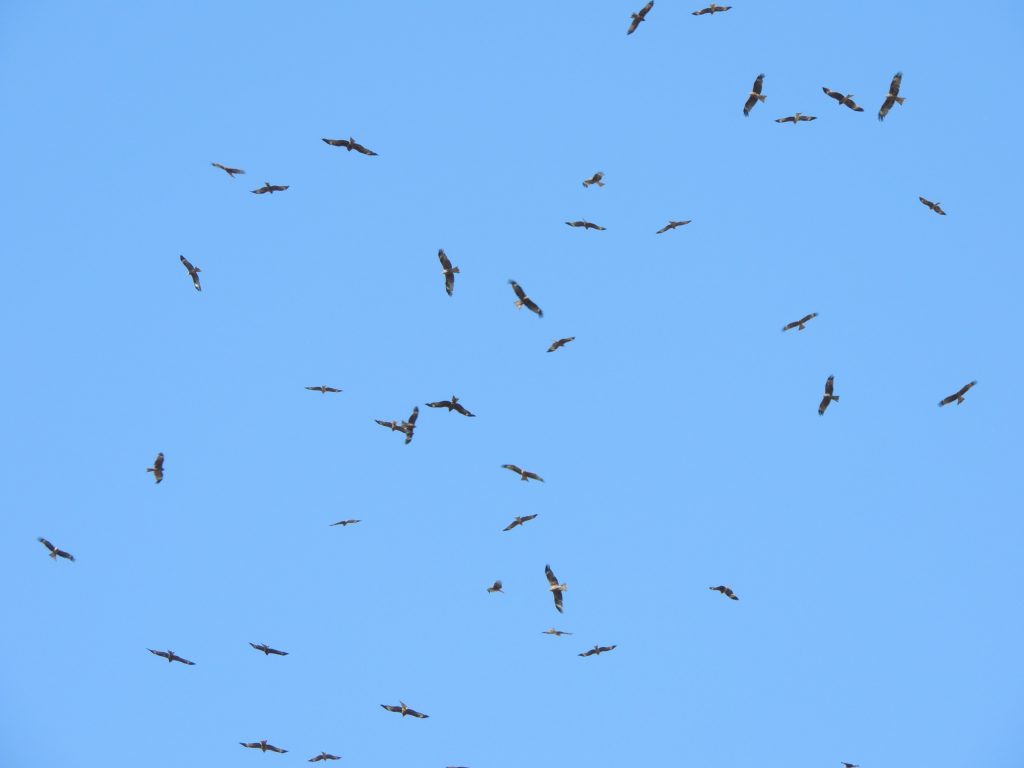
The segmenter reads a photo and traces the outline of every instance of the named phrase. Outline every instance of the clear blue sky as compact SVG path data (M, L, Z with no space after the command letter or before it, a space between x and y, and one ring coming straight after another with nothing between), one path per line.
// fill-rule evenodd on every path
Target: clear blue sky
M672 765L717 768L1012 766L1024 764L1021 582L1020 247L1021 5L1005 2L741 2L725 15L691 17L703 0L659 0L634 36L624 33L641 0L542 3L246 2L6 2L0 11L0 76L4 97L4 260L0 571L5 588L0 707L5 766L295 765L325 749L352 768ZM373 422L406 417L416 403L423 411L411 446ZM875 119L892 75L902 69L905 104ZM546 590L545 562L570 586L559 617ZM442 246L462 272L446 297L435 251ZM545 311L543 320L513 307L513 277ZM422 408L456 392L477 419ZM857 115L823 96L822 86L853 93L867 111ZM319 141L352 135L380 155L368 158ZM768 98L745 119L740 109L759 72ZM815 412L829 373L841 398L822 418ZM404 720L379 708L402 700L432 717ZM965 405L938 409L937 401L976 378ZM260 756L237 745L266 738L290 754ZM503 462L540 472L546 484L520 483ZM197 665L168 665L145 648L172 649ZM202 268L203 292L194 291L178 254ZM77 555L51 564L38 535ZM162 485L145 472L159 450L167 455ZM816 310L805 332L779 333L783 324ZM794 126L772 122L798 110L819 120ZM267 658L247 646L263 641L292 655ZM575 655L598 642L619 648L594 659ZM274 196L248 193L266 181L292 187ZM540 515L523 528L501 532L516 513ZM606 226L604 233L566 228L577 217ZM584 189L580 181L601 169L607 187ZM742 598L734 603L706 588L725 583ZM213 161L247 170L235 180L209 165ZM345 389L327 397L302 388L322 383ZM943 203L945 218L922 207L918 195ZM578 339L550 356L546 346L563 335ZM656 237L670 217L694 223Z

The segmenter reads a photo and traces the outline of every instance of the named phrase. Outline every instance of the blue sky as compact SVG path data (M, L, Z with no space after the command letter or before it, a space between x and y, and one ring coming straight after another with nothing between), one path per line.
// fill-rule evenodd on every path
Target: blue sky
M326 749L351 766L691 765L696 766L997 766L1023 760L1020 580L1019 315L1019 77L1024 11L1015 3L742 3L715 17L689 15L702 3L659 0L634 36L624 34L640 2L363 4L332 2L6 3L0 11L0 79L5 97L5 354L0 575L7 586L0 719L7 764L91 766L298 763ZM411 445L373 421L405 418L417 403L423 411ZM874 117L897 70L906 100L881 124ZM545 562L570 586L559 617L546 590ZM512 307L511 277L545 310L544 319ZM442 246L461 271L449 299L435 254ZM823 96L822 86L853 93L867 111L856 115ZM422 407L456 393L477 419ZM745 119L740 109L759 72L768 98ZM319 141L351 136L380 154L367 158ZM973 378L980 382L960 408L935 404ZM823 383L833 373L841 401L817 416ZM432 717L404 720L379 708L402 700ZM49 562L38 535L75 554L77 562ZM260 756L237 745L266 738L289 754ZM173 649L197 666L168 665L145 648ZM162 450L167 477L158 488L144 470ZM520 483L502 463L538 471L546 483ZM194 291L178 254L202 268L203 293ZM812 310L820 315L800 334L778 329ZM799 111L819 119L795 127L772 120ZM250 195L264 181L291 186L284 194ZM247 644L265 642L291 655L265 658ZM619 646L596 659L575 656L596 643ZM565 227L580 217L607 227L603 233ZM539 518L509 533L501 530L517 513ZM690 226L655 236L668 219L692 219ZM600 169L608 186L584 189L580 182ZM924 209L917 196L943 202L945 218ZM213 161L247 170L235 180L209 165ZM302 387L325 383L345 390L325 397ZM577 341L549 356L547 345L565 335ZM725 582L739 603L707 590Z

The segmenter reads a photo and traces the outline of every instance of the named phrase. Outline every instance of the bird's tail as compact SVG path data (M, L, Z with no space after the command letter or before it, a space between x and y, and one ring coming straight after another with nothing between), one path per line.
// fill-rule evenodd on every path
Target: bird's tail
M957 405L961 404L965 399L965 398L961 396L957 398Z
M605 186L604 182L600 181L596 181L598 182L594 182L600 187L601 187Z
M834 401L838 402L840 398L839 396L833 395L831 397L832 402L833 401Z
M901 106L905 101L905 97L896 96L895 99L896 103L900 104Z
M146 471L149 472L154 472L156 471L152 468L147 468Z
M523 304L522 300L517 299L514 303L514 305L517 309L522 308Z
M453 273L460 273L460 268L458 267L454 267L452 270Z
M757 100L763 103L766 99L766 94L757 94Z

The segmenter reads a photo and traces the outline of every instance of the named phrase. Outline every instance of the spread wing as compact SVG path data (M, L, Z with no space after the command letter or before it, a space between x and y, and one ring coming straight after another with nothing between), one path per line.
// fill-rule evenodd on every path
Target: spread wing
M502 531L509 531L522 524L522 520L519 518L517 518L508 525Z
M324 138L321 140L331 146L340 147L348 147L350 143L346 140L342 139L332 139Z
M453 408L459 413L465 416L470 417L475 417L475 414L472 413L465 408L459 403L454 403Z
M549 565L545 565L545 575L551 586L558 586L559 583Z
M56 550L55 546L50 542L44 538L40 537L39 536L38 541L40 542L51 552L55 552Z
M365 155L370 156L377 156L377 153L369 149L362 145L358 144L354 144L353 149Z
M825 395L829 397L833 396L834 382L834 376L829 376L825 384Z
M793 123L797 122L796 117L794 116L787 117L781 118L775 120L775 122L780 123L793 122Z
M57 556L68 560L74 563L75 558L69 553L60 549L55 548L53 551Z
M898 72L893 78L891 82L889 90L889 94L894 97L898 96L901 85L902 77L902 73Z
M284 191L289 189L289 185L275 185L270 187L270 190L275 191Z
M553 593L555 606L557 611L561 614L563 611L563 595L561 591L554 591Z
M189 273L194 273L194 267L189 260L182 255L179 256L181 262L185 267Z
M529 479L533 479L542 482L544 482L543 478L542 478L534 472L528 471L523 472L523 476Z
M826 394L819 405L818 411L819 415L823 415L831 401L831 397Z
M415 406L407 422L408 426L414 426L419 414L419 410L418 406Z
M817 119L815 116L801 115L800 114L799 120L802 121L813 121Z
M613 650L618 646L615 645L611 645L613 646L602 647L598 648L599 652L607 652Z
M761 94L762 92L763 80L765 76L763 73L758 75L753 84L752 91L756 94Z
M160 657L164 658L168 658L168 653L163 651L159 651L151 649L147 649L151 653Z
M445 272L445 288L447 295L451 296L453 295L454 283L455 280L453 271L450 270Z
M744 116L748 116L752 108L754 107L758 100L755 95L751 94L746 101L744 105L743 110Z
M400 706L388 705L382 705L381 706L388 711L393 712L399 713L403 710Z
M154 462L154 469L158 472L162 472L164 463L164 455L161 451L156 458Z
M262 745L259 743L247 743L239 742L240 745L247 748L252 748L261 749Z
M977 381L976 380L969 383L960 389L957 394L958 396L962 396L975 385L976 385Z
M583 657L587 657L593 655L598 652L595 649L591 649L587 651L582 653L579 653L578 656Z
M172 653L170 657L172 661L177 661L182 663L186 665L194 665L194 662L191 661Z
M426 403L427 407L431 407L435 408L442 407L447 407L451 404L450 401L438 401L436 402Z
M270 190L269 185L250 191L254 194L264 194Z
M864 111L863 107L857 105L853 99L848 98L846 101L846 105L852 110L856 112L862 112Z
M525 293L518 283L510 279L509 282L517 296L521 301L525 301L527 297Z
M523 470L517 466L509 464L502 465L502 467L514 472L517 474L521 475L523 474Z
M816 311L807 315L800 320L798 324L802 324L806 323L817 316L818 314Z
M826 87L821 88L825 94L830 97L834 99L841 104L844 99L844 95L830 89Z
M264 644L254 644L250 642L250 646L254 649L264 652L268 651L268 647Z
M522 299L523 305L527 307L527 309L536 313L539 317L543 317L543 313L539 306L531 299L527 297Z
M280 748L270 744L267 744L265 748L266 750L278 753L286 753L288 750Z
M406 709L405 714L414 717L424 719L428 718L430 716L411 709Z
M445 252L443 249L439 249L438 253L438 257L443 268L446 272L452 270L452 265Z
M521 519L522 523L535 519L538 515L538 513L534 513L536 514L527 515L522 517Z

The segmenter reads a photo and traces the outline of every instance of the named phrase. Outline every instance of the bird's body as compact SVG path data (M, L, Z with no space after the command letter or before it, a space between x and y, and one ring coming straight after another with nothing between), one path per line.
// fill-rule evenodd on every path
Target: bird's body
M276 655L285 656L290 655L286 652L272 648L265 644L254 644L250 642L249 644L253 649L264 652L265 655Z
M958 405L964 402L964 396L973 386L977 384L976 380L965 385L955 393L945 398L938 403L939 407L942 407L955 401Z
M810 116L797 112L795 115L776 119L775 122L780 123L792 123L795 125L800 122L811 121L818 119L814 116Z
M606 228L585 220L578 220L569 222L571 221L564 222L569 226L575 228L593 229L600 231L604 231Z
M194 665L194 662L188 660L175 654L172 650L164 651L160 651L146 648L149 652L155 655L166 659L170 663L177 661L185 665Z
M488 587L486 591L489 593L494 593L496 592L503 593L503 585L501 580L496 580L492 586Z
M834 380L834 376L830 375L826 381L823 398L819 406L818 412L822 416L829 405L833 401L839 401L839 396L833 394Z
M198 273L202 271L201 269L192 265L190 261L186 259L183 255L179 256L181 262L185 267L193 282L194 286L197 291L201 291L200 279Z
M748 98L744 105L743 111L745 118L753 108L758 102L764 102L766 98L762 93L763 80L765 76L763 73L757 76L751 90L748 95Z
M454 283L454 275L461 272L459 267L453 267L450 261L446 255L444 249L439 249L438 256L440 262L442 266L442 270L445 280L445 286L446 292L449 296L453 295Z
M343 527L361 522L361 520L355 519L350 519L346 520L342 520L332 524L328 527L339 526L343 526Z
M586 188L592 185L596 185L600 187L604 187L604 182L602 181L604 174L603 172L597 172L590 178L582 182L583 186Z
M519 475L522 481L527 481L532 479L537 481L544 482L543 478L533 472L523 470L518 466L510 464L506 464L501 466L514 472Z
M708 14L714 15L712 14L719 12L724 12L730 10L733 6L719 6L712 2L708 7L692 12L692 15L698 16Z
M531 311L538 315L538 317L543 317L543 312L535 302L527 296L523 289L519 285L516 281L509 279L509 283L518 297L514 304L517 309L524 306Z
M155 459L153 467L147 468L147 472L153 473L156 485L162 481L164 473L163 471L164 459L164 455L161 451Z
M654 0L650 0L646 5L637 12L631 14L631 23L627 31L627 35L630 35L635 32L640 23L646 20L647 15L653 7L654 3Z
M946 213L941 207L941 203L936 202L932 202L928 200L923 197L919 196L919 199L921 203L936 213L940 215L946 215Z
M604 646L595 645L593 648L578 654L581 657L586 657L596 655L613 650L617 647L616 645Z
M219 163L213 162L211 165L224 171L232 178L237 174L245 175L245 171L240 169L235 168L227 167Z
M526 522L535 519L538 515L537 513L524 516L516 516L512 522L503 529L503 531L510 531L516 527L521 526Z
M49 551L49 557L55 561L59 557L74 562L75 558L71 554L56 547L49 541L40 536L37 540L44 545Z
M835 99L840 106L846 106L856 112L864 112L863 108L857 105L853 98L853 94L844 94L840 92L834 91L826 87L822 87L823 92L832 99Z
M244 743L240 741L240 745L247 748L258 749L265 753L265 752L269 751L277 753L286 753L288 750L280 748L268 743L267 740L262 740L258 742Z
M323 138L322 141L331 146L340 147L344 147L350 152L354 150L362 154L369 156L377 156L376 152L372 151L360 144L350 137L348 140L342 139L333 139Z
M666 232L691 223L692 220L688 220L680 221L670 220L668 224L667 224L656 232L655 234L661 234Z
M553 595L554 602L556 609L559 613L563 613L563 594L567 589L567 583L559 583L549 565L545 565L545 575L549 583L549 590Z
M426 406L434 408L447 408L451 412L453 410L467 417L472 417L476 416L459 403L459 399L454 395L452 395L451 400L446 400L427 403Z
M554 341L549 347L547 352L553 352L571 342L575 340L575 337L567 337Z
M795 328L800 331L805 330L805 324L814 318L818 316L818 312L813 312L797 320L789 323L782 328L783 333L784 332Z
M312 391L317 391L323 394L330 393L339 393L344 390L324 385L320 385L318 386L306 386L305 389Z
M889 112L894 104L904 104L905 98L899 96L902 78L902 73L898 72L892 79L888 94L882 105L878 114L879 121L883 121L886 116Z
M724 585L709 587L710 590L719 592L732 600L739 600L731 588L731 587Z
M410 708L402 701L399 706L391 705L381 705L381 707L390 712L400 713L403 717L408 715L413 717L425 719L429 717L428 715L421 713Z
M264 186L254 190L250 190L253 194L262 194L269 193L271 194L289 189L289 185L272 185L268 182L265 182Z

